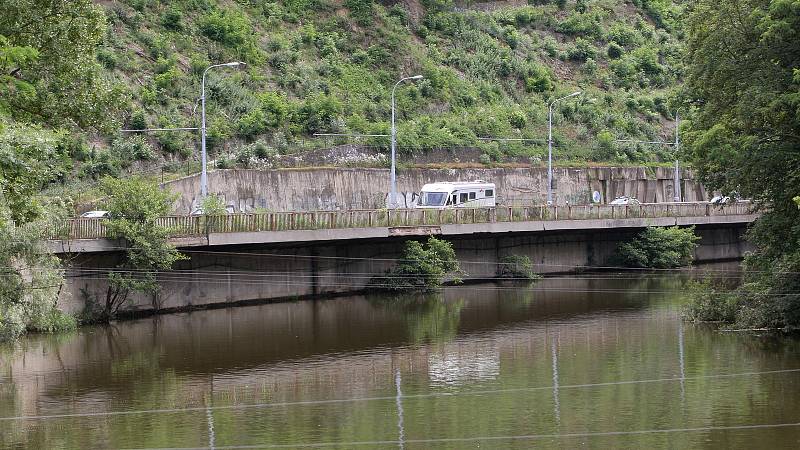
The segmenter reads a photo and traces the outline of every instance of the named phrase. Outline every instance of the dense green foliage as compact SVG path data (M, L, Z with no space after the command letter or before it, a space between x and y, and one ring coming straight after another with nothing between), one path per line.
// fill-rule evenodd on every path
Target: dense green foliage
M800 325L800 213L794 200L800 190L800 74L797 63L800 58L800 3L796 0L742 0L734 2L703 0L692 6L688 37L690 65L686 97L695 108L687 141L700 174L710 187L727 192L735 191L744 197L753 199L763 214L749 232L749 240L757 246L757 251L747 258L745 265L745 280L738 292L734 321L743 326L756 327L782 327Z
M46 205L50 213L18 226L12 218L12 210L0 194L0 341L16 338L27 330L34 331L53 331L69 329L75 327L75 320L58 309L57 300L64 281L64 277L59 259L46 251L43 241L44 236L56 221L66 215L67 209L65 205L54 204Z
M117 125L107 113L119 106L120 91L114 89L95 58L96 48L101 42L106 28L104 12L90 0L1 0L0 8L0 115L5 114L24 122L41 122L54 126L78 126L84 128L103 128L109 130Z
M208 75L209 150L224 166L245 165L250 142L259 141L283 153L335 143L309 137L315 132L387 134L389 127L391 86L402 76L420 73L425 79L398 87L398 139L400 152L409 153L436 147L482 146L494 163L508 155L528 156L537 162L545 153L547 102L579 87L586 95L556 107L556 159L638 162L673 159L667 148L599 145L595 137L602 132L617 137L660 138L672 116L671 88L682 79L680 1L634 1L632 5L607 0L547 2L489 12L473 11L469 6L434 0L391 5L370 0L249 2L128 0L104 3L108 25L97 59L114 78L129 87L134 106L124 117L128 128L187 126L196 124L193 106L199 94L199 76L209 64L237 60L248 62L246 70L214 69ZM147 141L169 161L192 156L196 139L190 134L162 133ZM86 161L113 176L119 169L118 155L99 151ZM486 143L476 139L483 136L534 138L533 143ZM386 150L390 141L385 138L355 140Z
M540 275L534 272L533 265L529 257L524 255L508 255L508 256L501 258L497 269L497 277L511 279L534 280L540 278Z
M415 241L408 241L405 247L397 266L384 277L376 277L371 284L374 288L389 290L432 290L441 286L446 275L454 275L460 272L460 267L451 243L431 236L425 244ZM456 276L453 281L460 281Z
M65 203L56 198L44 199L38 193L49 184L64 179L71 173L72 166L69 156L71 141L62 127L82 127L86 130L114 127L113 108L119 105L119 92L112 89L94 56L104 30L104 13L89 0L71 1L2 0L0 4L0 265L3 269L3 278L0 284L0 339L14 338L27 330L50 331L72 328L75 320L59 311L57 303L64 279L59 259L47 253L42 239L67 212Z
M103 180L103 188L107 198L105 206L112 218L105 223L110 238L119 240L125 244L124 256L115 269L108 274L108 286L105 299L87 299L87 310L84 314L86 321L108 321L115 317L119 309L128 299L132 292L147 294L155 297L159 290L157 275L159 271L170 270L175 262L185 258L168 241L170 230L158 224L157 219L169 213L175 197L160 189L158 185L138 177L123 179L107 178ZM157 310L158 303L154 301L153 305Z
M694 227L683 228L677 227L653 227L647 228L631 241L622 244L618 247L616 257L618 263L627 267L640 268L675 268L689 266L693 260L696 242L700 238L694 234Z

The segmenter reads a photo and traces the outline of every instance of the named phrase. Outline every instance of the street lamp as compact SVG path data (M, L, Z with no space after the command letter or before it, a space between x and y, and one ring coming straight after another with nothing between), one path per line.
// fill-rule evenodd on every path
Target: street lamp
M395 115L395 91L398 85L404 81L409 80L419 80L424 78L421 74L400 79L393 87L391 95L391 172L390 185L391 187L390 192L389 207L394 208L397 206L396 200L396 138Z
M551 206L553 202L552 195L552 180L553 176L552 167L552 124L553 106L559 101L579 95L583 92L578 91L555 100L551 102L549 106L548 125L548 175L547 198L547 204Z
M208 192L207 181L207 164L206 141L206 125L205 102L205 82L206 74L210 69L218 67L232 67L245 66L245 62L231 62L227 63L219 64L209 66L203 71L201 85L201 114L202 118L201 131L201 158L202 162L201 179L201 197L205 198Z
M680 202L682 197L681 193L680 176L679 159L678 161L680 146L680 139L679 132L680 120L678 111L676 111L675 118L676 127L675 134L675 142L674 146L675 152L674 184L673 195L673 200L676 202Z

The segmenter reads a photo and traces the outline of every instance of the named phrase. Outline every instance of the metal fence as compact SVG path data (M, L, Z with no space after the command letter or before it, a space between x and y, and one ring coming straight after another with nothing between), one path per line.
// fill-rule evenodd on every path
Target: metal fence
M204 236L213 233L255 232L380 227L428 226L459 224L536 221L647 218L720 216L750 214L750 203L715 206L701 203L687 204L673 204L665 203L630 206L593 205L577 206L523 206L483 208L431 209L359 210L296 212L272 212L253 214L244 213L221 216L167 216L157 219L156 225L166 227L174 237ZM107 219L76 218L68 220L50 234L52 239L88 239L109 237L105 224Z

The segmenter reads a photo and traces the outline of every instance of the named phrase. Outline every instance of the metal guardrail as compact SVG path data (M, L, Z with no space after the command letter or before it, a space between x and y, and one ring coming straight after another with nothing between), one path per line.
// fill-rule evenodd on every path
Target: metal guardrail
M157 225L168 228L173 237L205 236L212 233L309 230L376 227L396 227L534 221L685 217L722 216L750 214L751 205L747 203L718 206L703 203L691 204L673 204L665 203L630 206L593 205L577 206L521 206L484 208L361 210L296 212L273 212L254 214L241 213L222 216L167 216L157 219ZM104 223L107 219L76 218L67 220L60 228L51 232L51 239L92 239L109 237Z

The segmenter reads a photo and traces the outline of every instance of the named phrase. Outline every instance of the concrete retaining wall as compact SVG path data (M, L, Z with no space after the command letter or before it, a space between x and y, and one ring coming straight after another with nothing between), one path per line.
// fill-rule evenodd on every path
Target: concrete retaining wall
M389 189L389 171L385 169L338 169L220 170L209 172L209 192L223 196L228 206L235 212L248 212L260 208L275 211L365 209L385 208ZM668 168L561 168L554 171L554 199L557 204L589 204L594 191L600 192L602 204L622 195L634 196L643 202L657 202L672 201L674 189L673 170ZM526 205L545 203L547 192L547 169L536 168L467 169L409 169L398 172L398 189L403 203L410 206L416 199L416 194L424 184L438 181L485 180L497 184L498 201L503 204ZM186 214L197 205L199 190L199 176L192 176L166 183L166 187L180 195L175 205L175 213ZM688 169L681 172L682 201L707 200L707 194Z
M201 305L224 304L252 300L281 299L350 292L362 289L374 275L382 274L394 265L394 260L400 256L406 237L364 239L355 241L244 245L211 248L193 247L190 253L191 259L178 264L177 271L161 278L162 292L154 297L136 296L127 309L150 310L156 308L182 308ZM528 255L540 273L574 272L575 267L605 266L619 243L628 240L641 230L637 228L605 230L573 230L465 235L446 237L453 243L467 278L490 278L495 275L498 262L506 255ZM698 263L740 258L751 248L742 238L746 224L716 225L697 226L697 233L702 237L696 253ZM105 284L94 275L83 277L72 277L61 306L71 312L81 311L85 302L82 290L103 299ZM85 268L106 268L115 266L117 256L113 253L81 254L72 264Z

